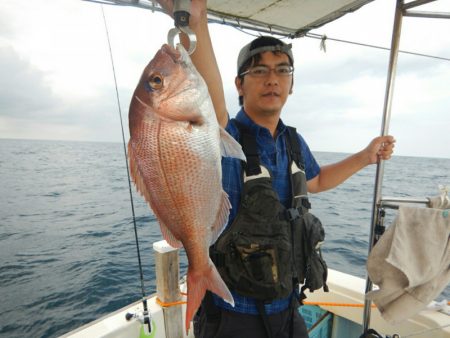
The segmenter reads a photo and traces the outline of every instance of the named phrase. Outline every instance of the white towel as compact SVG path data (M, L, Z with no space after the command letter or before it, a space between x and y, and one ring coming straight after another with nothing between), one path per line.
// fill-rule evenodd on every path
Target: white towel
M365 296L376 304L384 319L394 325L414 315L426 307L434 298L438 296L450 281L450 219L449 210L435 208L437 207L448 207L448 203L439 203L440 198L430 199L430 204L433 208L423 208L400 206L397 217L373 248L368 258L367 267L370 278L380 289L370 292Z

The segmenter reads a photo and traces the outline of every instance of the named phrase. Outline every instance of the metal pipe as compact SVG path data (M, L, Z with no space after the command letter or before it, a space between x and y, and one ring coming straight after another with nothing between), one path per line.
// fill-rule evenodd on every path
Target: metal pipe
M397 63L402 22L404 1L402 0L397 0L395 12L393 30L391 44L391 49L388 72L383 111L383 116L381 130L381 135L384 136L388 134L391 111L392 101ZM379 161L377 165L375 182L374 195L372 206L372 210L371 225L369 243L369 254L375 242L375 227L378 220L378 208L381 197L381 190L384 171L384 161ZM370 324L371 306L371 301L366 299L365 298L363 317L363 333L367 332ZM366 294L372 290L373 284L369 277L367 275L366 284Z
M427 198L419 198L401 197L383 197L380 202L382 206L386 203L396 203L403 204L401 203L418 204L427 204L431 201Z
M450 14L445 12L437 12L417 11L405 11L403 15L405 16L412 17L420 17L429 18L446 19L450 19Z
M162 8L153 4L154 3L150 1L134 0L82 0L84 1L97 3L109 5L126 6L139 7L137 8L149 9L153 11L165 12Z
M388 198L383 198L380 202L380 207L384 208L393 209L399 209L400 205L403 204L422 204L428 207L430 203L430 200L426 198L425 199L413 198L400 198L390 197Z
M414 0L416 1L412 1L403 5L403 9L406 10L412 8L413 8L429 3L436 1L437 0Z

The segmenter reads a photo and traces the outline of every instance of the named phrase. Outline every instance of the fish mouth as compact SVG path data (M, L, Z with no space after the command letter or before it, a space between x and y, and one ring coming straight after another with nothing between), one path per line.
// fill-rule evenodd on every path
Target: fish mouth
M160 54L161 53L169 57L174 63L183 65L185 67L191 70L195 69L186 50L182 44L177 44L176 48L173 47L167 44L164 44L160 50Z
M173 61L173 62L177 63L180 61L181 57L181 53L176 49L167 44L164 44L161 49L161 52L165 54L170 57Z

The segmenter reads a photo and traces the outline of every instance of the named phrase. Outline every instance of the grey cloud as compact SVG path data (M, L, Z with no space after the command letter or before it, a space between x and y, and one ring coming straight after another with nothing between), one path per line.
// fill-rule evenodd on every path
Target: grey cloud
M365 58L348 58L344 60L336 62L329 62L325 60L321 63L316 63L312 66L308 64L302 64L296 67L296 80L300 85L304 84L315 85L326 84L330 85L337 84L352 80L361 76L385 77L387 68L388 59L374 56L368 56Z
M25 117L29 116L36 111L48 111L58 105L58 100L53 94L50 87L45 82L45 73L36 69L27 61L21 58L19 54L11 47L0 47L0 68L2 76L0 78L0 115L7 116L18 116Z
M414 74L419 77L429 77L439 73L440 71L440 66L448 66L448 61L442 60L426 57L414 55L406 54L400 54L398 62L398 69L399 75L404 74ZM450 57L450 51L435 53L435 56Z
M100 88L95 88L95 96L88 100L72 100L64 99L54 94L51 87L46 82L45 73L37 69L10 47L2 47L0 51L0 70L2 75L0 79L0 116L29 124L35 122L40 124L53 125L63 127L76 127L84 131L83 136L91 140L114 140L120 138L120 129L115 133L109 129L115 130L119 123L118 110L115 91L112 85L105 86ZM129 88L120 88L122 115L127 125L128 105L131 93Z
M323 62L314 62L312 65L307 63L302 63L300 55L299 60L296 66L296 80L300 85L307 84L311 84L316 85L325 83L328 84L336 84L351 80L361 76L368 76L376 78L386 79L388 69L389 55L389 51L362 47L358 47L359 52L363 48L364 54L357 53L356 56L351 56L351 50L348 51L350 56L340 61L329 62L326 57ZM428 75L432 75L437 72L439 65L448 64L448 61L435 59L417 55L399 53L398 64L397 71L399 76L411 73L421 76ZM430 54L450 58L450 49L443 48L437 52ZM333 53L332 49L329 53Z

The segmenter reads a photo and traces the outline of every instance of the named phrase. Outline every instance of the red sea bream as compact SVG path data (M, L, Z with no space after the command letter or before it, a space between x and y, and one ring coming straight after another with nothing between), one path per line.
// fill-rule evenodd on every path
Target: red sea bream
M183 47L179 45L176 49L164 44L145 69L131 101L129 115L130 139L128 147L131 174L138 190L146 199L158 220L164 238L172 247L185 247L189 263L187 277L188 289L186 319L186 331L207 289L218 295L228 302L234 304L233 298L209 257L208 248L219 236L228 220L230 205L227 194L223 190L221 183L221 156L230 156L246 160L240 146L223 128L218 125L206 84L195 68Z

